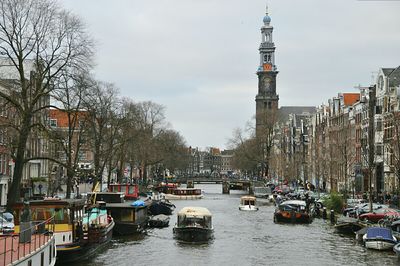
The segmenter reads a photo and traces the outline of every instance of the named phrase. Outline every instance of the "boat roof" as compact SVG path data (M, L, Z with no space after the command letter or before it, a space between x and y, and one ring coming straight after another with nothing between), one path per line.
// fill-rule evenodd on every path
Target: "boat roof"
M133 201L124 201L126 202L118 203L106 203L106 209L114 208L115 209L121 208L122 209L135 209L146 208L147 206L145 201L144 206L132 206Z
M367 238L372 238L381 237L385 239L389 239L392 240L392 234L391 229L383 227L371 227L367 229Z
M241 200L256 200L256 197L247 195L248 196L243 196L242 195Z
M55 206L53 205L68 206L73 207L84 206L86 202L85 199L68 199L50 198L46 198L42 200L30 200L29 203L30 206ZM16 207L19 206L23 206L23 202L17 202L15 205Z
M196 217L197 216L207 216L211 217L212 215L208 209L203 207L184 207L178 212L178 216Z
M280 204L281 205L293 205L306 206L306 202L301 200L288 200L290 201L285 201Z

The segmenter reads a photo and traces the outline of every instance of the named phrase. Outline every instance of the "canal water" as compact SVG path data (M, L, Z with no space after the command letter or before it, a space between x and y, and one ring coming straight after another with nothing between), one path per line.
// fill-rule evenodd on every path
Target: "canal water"
M161 229L149 229L146 234L138 236L114 237L109 247L90 260L80 263L81 266L88 265L102 266L107 265L264 265L397 265L398 261L393 251L381 252L368 250L356 242L354 238L336 234L330 224L321 219L315 219L312 224L308 225L274 224L273 219L274 206L267 202L258 201L259 212L244 212L238 210L239 200L243 193L239 191L231 191L231 195L222 195L222 185L195 185L205 191L204 199L191 201L187 200L173 202L177 208L171 218L169 227ZM207 244L183 244L176 241L173 237L172 229L176 221L176 212L184 206L200 206L208 208L213 215L214 239Z

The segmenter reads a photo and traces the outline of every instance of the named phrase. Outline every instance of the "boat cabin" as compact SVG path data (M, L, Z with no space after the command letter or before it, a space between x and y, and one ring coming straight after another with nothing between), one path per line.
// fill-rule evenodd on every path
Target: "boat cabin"
M139 196L138 190L138 186L135 184L110 184L108 187L108 191L111 192L115 192L122 193L125 195L125 199L130 200L136 200Z
M208 209L201 207L185 207L179 211L177 215L177 227L196 227L212 229L212 215L209 211Z
M31 213L31 219L33 223L38 223L49 219L54 215L54 230L56 242L57 245L70 244L78 237L76 230L77 225L82 219L85 213L85 200L81 199L66 199L49 198L42 200L34 200L29 202L29 205ZM21 216L24 210L24 206L22 202L19 202L14 205L13 213L14 217L15 231L17 234L20 230L20 226ZM47 228L50 225L46 225Z
M256 198L252 196L242 196L240 200L240 204L245 206L247 205L251 205L255 206L256 202Z
M201 195L202 193L201 189L189 188L185 188L181 189L177 189L173 190L172 194L174 195L181 196L188 196L197 195Z

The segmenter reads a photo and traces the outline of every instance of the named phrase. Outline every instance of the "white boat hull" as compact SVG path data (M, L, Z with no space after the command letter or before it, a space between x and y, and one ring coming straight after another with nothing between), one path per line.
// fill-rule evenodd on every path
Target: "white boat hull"
M370 249L381 250L390 250L394 248L395 243L388 242L384 241L374 240L376 241L366 241L365 243L365 247Z
M170 200L194 200L203 198L203 195L177 195L169 194L165 194L165 199Z
M259 208L253 205L239 205L239 210L244 211L258 211Z

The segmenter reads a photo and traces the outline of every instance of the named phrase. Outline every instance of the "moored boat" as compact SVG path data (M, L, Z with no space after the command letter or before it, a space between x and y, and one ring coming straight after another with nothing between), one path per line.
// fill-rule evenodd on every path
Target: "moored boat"
M158 214L160 215L156 215L150 218L148 222L149 226L149 227L156 228L160 228L167 227L169 226L169 222L170 218L167 216L163 214Z
M142 201L139 200L134 202L128 201L120 203L107 203L105 208L109 211L115 222L115 226L114 230L115 234L120 235L139 233L143 232L146 229L148 216L147 213L147 205Z
M348 217L340 217L334 226L335 230L339 233L344 234L353 234L360 230L361 229L367 226L365 223L363 223L357 219L356 218Z
M392 235L392 232L390 228L380 227L369 227L367 230L366 234L363 236L363 240L366 248L380 250L388 250L393 248L397 242L396 238Z
M1 235L0 240L0 265L27 266L33 265L54 266L56 262L56 257L57 253L54 234L51 232L54 228L54 217L38 223L34 222L27 222L31 225L13 236L12 234ZM36 228L41 228L40 230L36 230Z
M212 238L213 236L212 215L209 210L203 207L185 207L179 211L177 215L177 222L173 229L173 232L176 239L187 242L206 242Z
M203 195L201 189L189 188L179 188L172 190L172 194L165 194L165 199L170 200L192 200L199 199L203 198Z
M99 209L95 211L86 208L85 200L81 199L67 199L63 200L56 198L48 198L43 200L34 200L29 202L32 219L34 221L44 221L54 216L54 228L53 232L57 249L57 261L61 263L68 262L72 262L87 259L111 240L112 232L114 225L112 218L107 216L105 209ZM21 217L23 209L22 203L17 203L14 207L14 213L15 233L21 231ZM89 215L86 211L89 210Z
M259 208L256 205L256 198L252 196L242 196L240 199L240 201L239 210L246 211L258 211Z
M310 213L308 211L306 207L306 203L305 201L297 200L288 200L290 201L285 201L279 204L276 208L274 214L274 222L295 223L311 223L312 221L312 217Z
M124 195L119 192L116 193L112 192L94 192L89 194L92 200L101 200L105 201L105 208L112 217L115 223L114 232L117 235L122 235L140 233L144 231L147 226L148 212L148 208L149 204L141 200L133 201L125 201Z

